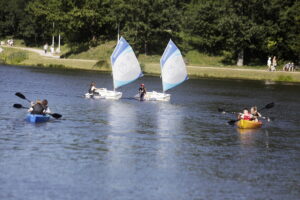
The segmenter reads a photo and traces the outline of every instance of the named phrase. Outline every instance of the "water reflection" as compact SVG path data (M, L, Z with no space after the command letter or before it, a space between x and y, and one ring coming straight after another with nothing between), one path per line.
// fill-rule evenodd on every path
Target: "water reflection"
M131 146L130 141L132 138L132 133L136 125L136 114L133 106L130 102L122 101L111 101L109 105L107 116L109 120L109 130L107 134L106 139L107 147L109 151L109 161L108 165L112 166L113 165L117 166L122 163L126 163L127 161L123 159L123 155L131 151Z
M182 128L184 127L182 123L182 117L184 113L181 106L168 103L157 102L157 106L158 110L156 114L157 130L156 132L158 137L157 144L157 154L156 152L157 160L157 164L166 167L171 166L176 167L177 152L180 152L180 147L179 140L183 133L184 132Z
M236 130L238 133L239 138L241 146L245 147L249 147L251 146L255 147L256 146L260 146L260 144L265 148L269 148L269 134L267 130L261 129L241 129L237 128Z

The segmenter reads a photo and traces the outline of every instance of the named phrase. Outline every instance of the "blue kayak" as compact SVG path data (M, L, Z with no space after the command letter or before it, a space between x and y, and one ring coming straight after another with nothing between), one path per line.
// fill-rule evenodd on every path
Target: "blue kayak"
M37 123L46 122L50 120L50 115L46 115L32 114L28 114L26 118L26 119L28 122Z

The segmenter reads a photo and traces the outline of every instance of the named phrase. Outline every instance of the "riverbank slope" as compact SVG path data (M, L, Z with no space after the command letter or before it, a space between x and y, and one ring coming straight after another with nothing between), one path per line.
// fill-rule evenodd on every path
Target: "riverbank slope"
M111 69L109 62L109 56L106 56L98 60L92 59L59 58L59 55L45 54L41 49L18 47L3 47L4 51L0 54L0 58L4 64L13 65L22 65L31 66L48 67L61 68L74 69L93 70L109 72ZM188 73L191 78L203 77L222 78L239 79L262 80L293 82L300 82L300 72L286 72L282 71L270 72L261 68L256 69L246 66L239 68L235 66L205 66L203 63L201 66L188 64L187 67ZM151 59L151 57L147 58L144 54L139 57L142 68L145 74L160 75L160 66L157 58ZM22 59L18 59L18 54L22 55Z

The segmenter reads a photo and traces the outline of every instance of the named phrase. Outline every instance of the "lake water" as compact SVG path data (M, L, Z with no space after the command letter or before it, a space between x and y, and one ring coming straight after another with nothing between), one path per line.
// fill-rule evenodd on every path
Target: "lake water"
M123 94L123 98L117 101L85 99L83 95L87 90L91 81L96 81L98 87L106 87L112 90L112 79L110 75L94 72L0 66L0 199L6 200L25 199L35 200L56 199L70 200L127 199L162 199L166 200L183 199L300 199L300 88L300 84L276 84L272 82L236 80L201 79L188 81L170 91L171 102L141 102L131 99L137 92L139 84L143 82L148 90L161 91L161 81L159 77L146 76L132 84L119 89ZM265 122L261 129L241 131L227 124L228 120L236 118L230 114L222 114L217 111L219 107L232 111L239 111L243 108L253 105L262 107L271 102L275 102L275 107L261 112L264 116L271 117L271 122ZM63 114L62 119L40 124L32 124L25 121L26 110L12 108L13 103L20 103L28 107L28 102L13 95L17 92L22 92L28 99L33 100L47 98L52 112Z

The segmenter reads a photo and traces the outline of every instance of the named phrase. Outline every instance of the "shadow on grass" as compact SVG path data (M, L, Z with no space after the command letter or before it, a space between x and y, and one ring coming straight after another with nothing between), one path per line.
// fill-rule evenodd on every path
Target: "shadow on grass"
M90 46L89 43L82 43L78 44L69 44L70 49L69 51L65 53L60 56L62 58L67 58L72 55L74 54L78 54L89 50Z

